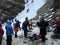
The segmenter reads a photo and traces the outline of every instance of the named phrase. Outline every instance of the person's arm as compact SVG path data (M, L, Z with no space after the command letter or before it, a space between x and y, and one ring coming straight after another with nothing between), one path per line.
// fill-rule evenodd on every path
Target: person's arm
M50 26L49 25L49 21L46 21L46 27Z
M13 28L11 26L11 34L15 34L13 32Z
M21 23L20 21L19 23Z
M40 23L38 22L37 21L37 26L40 27Z

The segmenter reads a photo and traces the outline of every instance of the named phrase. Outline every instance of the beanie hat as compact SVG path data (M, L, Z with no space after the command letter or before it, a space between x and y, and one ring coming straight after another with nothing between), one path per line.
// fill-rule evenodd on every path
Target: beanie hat
M28 17L26 17L25 20L28 20Z

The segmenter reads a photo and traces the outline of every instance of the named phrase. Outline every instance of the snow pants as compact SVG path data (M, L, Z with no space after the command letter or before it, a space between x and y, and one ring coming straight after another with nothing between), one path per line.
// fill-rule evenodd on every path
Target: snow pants
M2 44L2 40L3 36L0 36L0 45Z
M45 42L45 35L41 35L42 42Z
M7 45L11 45L12 41L12 36L7 36L7 40L5 41L7 41Z
M24 30L24 37L27 38L27 35L28 31L26 30Z
M15 38L19 37L17 36L17 32L15 32Z

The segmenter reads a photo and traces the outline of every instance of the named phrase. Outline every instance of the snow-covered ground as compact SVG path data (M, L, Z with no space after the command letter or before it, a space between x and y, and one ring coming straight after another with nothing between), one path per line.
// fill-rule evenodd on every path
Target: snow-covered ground
M48 40L46 41L46 45L60 45L60 40L58 39L52 39L51 36L53 33L54 32L47 32L46 38L47 36ZM17 37L19 38L14 38L14 37L13 35L12 45L30 45L30 42L27 38L27 41L26 39L27 43L22 43L25 41L24 38L21 38ZM37 27L33 27L32 33L30 34L39 34L39 28ZM2 45L6 45L6 38L4 33L4 37ZM19 37L19 34L21 37L22 35L21 36L20 34L24 32L19 31L22 32L18 34ZM39 45L43 44L41 43L39 43ZM4 28L4 27L3 26L3 28ZM38 45L38 44L37 43L37 45Z

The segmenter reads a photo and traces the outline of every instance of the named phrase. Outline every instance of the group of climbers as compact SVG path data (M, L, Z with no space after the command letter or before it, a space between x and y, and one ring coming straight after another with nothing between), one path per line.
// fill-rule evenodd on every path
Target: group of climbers
M46 27L47 28L49 24L49 22L47 21L45 21L43 17L39 19L41 20L38 22L37 23L38 27L40 27L40 36L42 37L40 37L42 40L42 42L45 42L46 37L44 36L47 35ZM28 30L28 26L30 30L32 27L32 20L28 20L27 16L24 22L23 23L23 27L22 25L24 32L24 37L27 38ZM34 34L33 38L35 36Z
M22 24L22 28L20 27L21 22L19 20L15 19L15 23L13 23L13 27L12 27L12 22L10 20L7 20L5 28L6 29L6 36L7 36L7 39L6 40L7 43L6 43L7 45L11 45L12 42L12 37L14 35L13 30L15 32L15 38L17 38L19 36L17 35L18 30L20 30L23 29L24 30L24 37L27 38L27 35L28 35L28 28L31 30L32 29L32 24L33 24L32 19L29 20L28 17L25 18L25 21L23 22L23 24ZM43 17L42 20L40 20L40 22L37 22L38 27L42 27L40 28L40 34L43 42L45 42L45 36L48 33L46 32L46 26L48 26L46 25L47 23L44 21ZM4 33L2 28L0 29L0 33L2 29L2 33ZM0 25L0 27L3 27ZM1 42L2 43L2 41ZM1 23L1 22L0 22ZM2 34L3 35L3 34ZM0 36L1 37L1 36ZM1 39L2 40L2 39Z
M22 28L24 31L24 38L26 38L27 40L28 35L27 37L29 28L31 31L32 27L32 25L33 23L31 18L29 21L28 17L26 17L24 22L23 23L21 28L20 26L21 22L19 20L15 19L15 23L13 23L13 28L12 26L12 22L9 20L8 19L5 26L7 39L6 40L7 43L5 44L10 45L12 44L12 36L14 35L16 39L18 37L17 33L20 29L20 32ZM45 21L44 18L40 18L40 20L41 21L37 22L37 25L40 29L40 36L38 36L36 34L37 39L39 37L42 39L42 42L45 42L46 37L44 36L48 34L47 33L46 28L47 28L49 24L48 21ZM0 36L0 41L1 39L0 44L1 45L2 41L2 38L1 37L3 37L3 34L4 32L2 28L2 24L0 24L0 34L2 32L1 36ZM15 36L14 34L15 31ZM1 23L1 22L0 21L0 23ZM1 30L2 30L3 31L1 31ZM35 35L34 34L34 36L35 36Z
M11 20L7 20L6 23L5 27L6 31L6 45L12 45L12 37L14 34L15 31L15 38L17 38L17 32L20 28L21 31L20 27L20 23L22 23L17 20L15 24L14 22L12 27L12 23ZM2 44L2 40L4 32L3 28L2 27L2 21L0 19L0 45ZM13 33L13 31L14 31L14 32Z
M15 19L15 24L14 22L12 27L12 23L11 20L7 20L5 27L6 31L6 35L7 39L6 37L6 43L7 45L11 45L12 43L12 36L14 35L16 39L18 36L17 34L18 30L22 30L21 29L20 25L21 23L19 20ZM22 25L22 29L24 30L24 37L27 38L27 34L28 30L27 32L27 26L28 26L30 30L31 28L32 27L31 24L32 24L31 20L29 23L27 16L25 19L25 20ZM2 21L0 21L0 45L1 45L2 41L3 33L4 35L4 30L2 28ZM14 33L15 31L15 35ZM30 24L30 22L31 22L31 23ZM30 27L30 26L31 26L31 27Z

